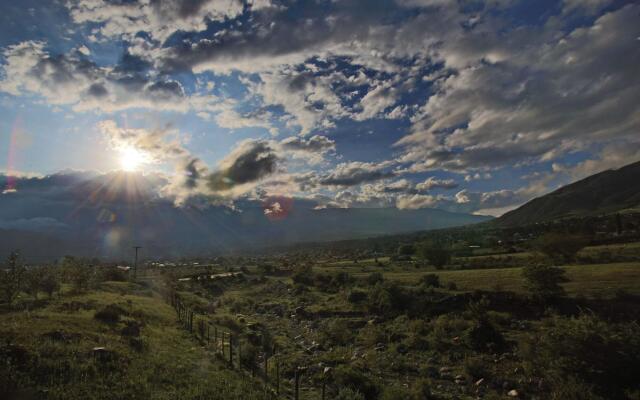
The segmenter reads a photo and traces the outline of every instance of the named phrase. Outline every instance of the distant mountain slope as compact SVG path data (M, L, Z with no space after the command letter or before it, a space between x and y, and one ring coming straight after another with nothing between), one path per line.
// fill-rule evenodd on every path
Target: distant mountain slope
M13 249L22 249L25 257L39 260L52 259L66 254L129 259L132 245L143 245L145 256L156 257L206 255L235 250L311 242L351 239L450 227L485 221L488 217L449 212L435 209L401 210L394 208L317 209L317 203L305 199L272 198L261 201L243 200L236 202L237 211L226 207L208 205L204 202L177 208L172 202L157 195L161 182L154 181L154 177L118 173L88 176L75 172L44 177L14 179L9 182L15 189L0 195L0 258ZM0 189L9 185L8 180L0 174Z
M640 161L615 170L608 170L591 176L561 188L553 192L533 200L493 221L493 223L502 226L514 226L546 221L563 217L586 215L612 212L640 206Z

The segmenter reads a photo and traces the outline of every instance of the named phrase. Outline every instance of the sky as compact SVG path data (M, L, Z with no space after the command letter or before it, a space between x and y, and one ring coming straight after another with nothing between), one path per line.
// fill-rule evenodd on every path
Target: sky
M193 201L233 206L240 200L282 196L309 199L320 207L396 207L400 209L434 208L496 216L568 183L600 171L640 160L640 4L632 1L584 0L545 1L485 0L321 0L299 1L259 0L27 0L0 4L0 174L18 176L42 176L79 170L98 175L121 169L158 177L157 193L179 207ZM16 185L0 189L4 195L21 189Z

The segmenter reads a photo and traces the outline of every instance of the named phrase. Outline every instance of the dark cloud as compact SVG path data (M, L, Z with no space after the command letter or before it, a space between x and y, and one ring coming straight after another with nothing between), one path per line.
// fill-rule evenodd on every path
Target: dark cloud
M268 142L248 140L243 142L220 163L220 169L207 177L208 187L214 192L231 190L236 186L253 183L276 172L279 158L274 150Z
M281 141L280 143L285 150L312 152L322 154L329 151L335 150L335 142L327 137L318 135L315 135L305 140L305 139L297 136L288 138Z
M367 182L371 182L396 176L396 172L387 169L391 166L388 162L376 164L377 163L353 162L348 163L341 163L330 173L319 180L319 184L334 186L352 186Z

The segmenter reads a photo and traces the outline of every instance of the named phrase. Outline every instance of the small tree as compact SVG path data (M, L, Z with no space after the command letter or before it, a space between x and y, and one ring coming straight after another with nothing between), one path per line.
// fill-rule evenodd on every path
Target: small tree
M87 290L89 287L93 273L93 269L80 259L68 256L63 259L62 266L67 281L71 283L74 290L79 292Z
M557 266L542 265L531 265L523 268L522 273L525 280L525 287L535 299L546 301L556 298L561 297L565 295L564 288L559 284L570 281L565 276L565 271Z
M399 256L411 256L415 254L416 250L415 246L411 244L403 244L398 247L398 248L397 252Z
M41 271L35 268L31 268L26 270L24 274L24 291L31 295L37 300L41 284Z
M374 286L379 283L382 283L384 280L382 273L378 272L373 272L368 275L367 279L367 283L372 286Z
M9 256L7 259L6 265L0 273L0 291L2 295L2 300L7 304L12 305L22 289L24 273L24 268L21 262L20 257L18 252L14 251Z
M577 253L588 244L588 240L585 236L568 234L554 233L547 233L535 239L532 243L532 248L548 257L549 259L565 263L569 263L575 260Z
M451 253L445 248L441 245L429 242L425 242L420 245L418 249L418 253L419 257L428 261L428 263L439 269L446 265L450 263L451 259Z
M59 278L54 268L50 267L46 267L42 269L42 276L40 280L40 290L47 294L50 299L53 295L53 293L60 290Z
M441 286L440 285L439 276L435 274L426 274L421 278L420 283L428 287L433 287L437 288Z

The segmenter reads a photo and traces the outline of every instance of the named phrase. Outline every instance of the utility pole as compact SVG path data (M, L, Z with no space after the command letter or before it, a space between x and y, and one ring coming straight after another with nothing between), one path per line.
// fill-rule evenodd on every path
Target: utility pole
M134 279L138 278L137 277L137 273L138 255L138 250L142 248L141 246L134 246L135 253L134 266Z

